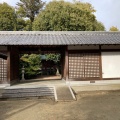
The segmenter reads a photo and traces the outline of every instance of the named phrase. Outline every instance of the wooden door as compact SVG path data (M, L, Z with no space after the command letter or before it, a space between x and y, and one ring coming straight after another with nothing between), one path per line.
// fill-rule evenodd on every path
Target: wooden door
M69 56L69 79L74 79L83 80L96 79L100 79L100 63L99 59L100 55L99 53L88 53L84 52L82 53L70 53Z
M7 60L6 60L2 58L0 58L0 83L5 83L7 80Z

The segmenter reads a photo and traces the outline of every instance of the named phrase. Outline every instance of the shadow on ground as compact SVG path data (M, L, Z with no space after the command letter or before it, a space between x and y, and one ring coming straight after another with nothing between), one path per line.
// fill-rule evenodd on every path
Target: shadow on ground
M120 113L119 115L120 107L120 91L97 91L93 92L79 92L79 94L77 94L77 101L71 102L61 102L55 103L54 101L50 100L37 99L27 100L14 100L0 101L0 120L44 120L119 120L120 118Z

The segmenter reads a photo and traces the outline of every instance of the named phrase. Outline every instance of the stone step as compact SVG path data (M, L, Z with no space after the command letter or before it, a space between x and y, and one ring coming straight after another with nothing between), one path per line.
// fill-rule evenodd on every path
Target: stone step
M11 89L13 88L8 89L10 88L4 89L4 90L1 95L2 98L14 98L29 97L48 97L46 96L50 97L54 97L54 87L38 87L36 88L17 88Z

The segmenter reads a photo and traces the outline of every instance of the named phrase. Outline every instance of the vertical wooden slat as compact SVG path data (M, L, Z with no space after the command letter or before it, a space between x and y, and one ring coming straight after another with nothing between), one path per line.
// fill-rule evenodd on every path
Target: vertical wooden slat
M99 45L99 54L100 52L99 57L99 64L100 76L100 80L102 80L102 63L101 50L101 45Z
M0 82L2 82L2 59L0 57Z
M11 46L9 49L9 54L8 52L9 56L8 54L9 59L8 60L9 67L10 73L9 71L10 75L9 74L10 78L11 79L9 79L11 84L12 84L18 81L19 77L19 51L17 47L15 46Z
M67 80L68 80L68 46L66 46L65 51L65 59L64 72L64 79Z
M7 81L9 84L11 79L11 75L10 71L11 73L10 66L10 48L8 47L7 57L8 55L7 60Z
M7 79L7 64L5 59L1 58L0 59L0 83L6 83Z
M84 57L85 58L84 63L85 61L84 65L85 63L85 78L89 78L93 77L94 79L94 77L99 78L100 77L99 66L99 53L86 53Z
M85 79L85 53L83 53L83 68L84 74L83 77L84 75L83 79Z
M83 54L82 53L80 54L69 54L69 78L84 78L84 69L83 58Z
M100 78L100 68L99 64L100 66L99 62L100 63L99 59L100 57L99 52L92 53L88 52L83 52L85 53L80 52L82 53L73 53L69 54L69 78L72 79L85 79L96 78Z
M64 48L64 46L62 51L61 49L61 80L63 78L64 80L64 74L65 62L65 54L64 50L65 52Z

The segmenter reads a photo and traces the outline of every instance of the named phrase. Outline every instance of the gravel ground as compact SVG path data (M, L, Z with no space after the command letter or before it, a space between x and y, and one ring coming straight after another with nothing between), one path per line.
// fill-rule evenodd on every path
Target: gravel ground
M98 91L94 92L81 92L77 94L77 101L69 102L54 102L53 100L49 99L37 99L19 100L8 100L0 101L0 120L120 120L120 91L102 91L96 92Z

